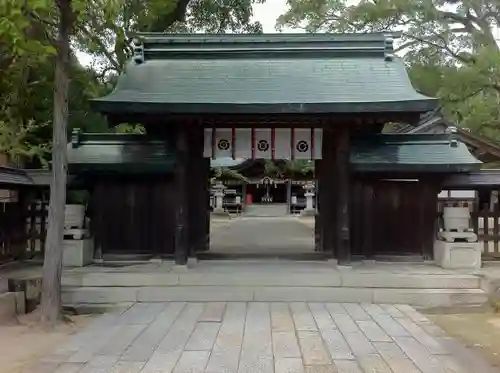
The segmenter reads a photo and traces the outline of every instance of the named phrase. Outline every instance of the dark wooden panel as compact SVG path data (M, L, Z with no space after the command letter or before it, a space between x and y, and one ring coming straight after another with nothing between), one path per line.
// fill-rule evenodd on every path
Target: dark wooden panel
M102 178L97 182L92 195L92 207L91 214L96 243L102 254L172 254L174 249L174 202L173 183L170 177L166 176L144 177L139 178L131 178L127 177L115 178Z
M352 188L351 209L351 248L353 254L369 258L375 255L429 255L429 249L432 253L432 247L435 236L435 226L437 203L437 192L430 183L424 181L386 180L356 180Z

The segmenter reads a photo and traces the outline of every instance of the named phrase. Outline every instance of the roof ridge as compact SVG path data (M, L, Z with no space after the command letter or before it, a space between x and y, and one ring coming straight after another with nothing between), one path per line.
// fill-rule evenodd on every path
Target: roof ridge
M241 56L247 57L274 56L289 56L312 57L337 55L378 55L388 60L392 60L394 56L393 39L399 37L398 33L388 33L328 34L209 34L176 34L154 33L137 33L133 40L134 52L133 60L138 63L153 59L204 58L223 57L237 58Z

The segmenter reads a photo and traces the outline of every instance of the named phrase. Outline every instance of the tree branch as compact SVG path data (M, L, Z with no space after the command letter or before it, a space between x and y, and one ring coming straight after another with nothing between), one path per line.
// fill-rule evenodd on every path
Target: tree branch
M110 63L117 71L121 71L121 66L112 53L108 51L106 46L99 37L97 37L93 34L83 25L79 25L78 28L81 32L94 41L99 47Z

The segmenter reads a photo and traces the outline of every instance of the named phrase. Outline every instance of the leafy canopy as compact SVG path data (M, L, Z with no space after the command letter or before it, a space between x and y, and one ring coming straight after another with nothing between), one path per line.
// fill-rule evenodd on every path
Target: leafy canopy
M402 36L398 44L398 54L403 57L409 68L409 73L415 87L425 94L439 98L445 115L465 127L496 140L500 140L499 122L500 66L500 52L495 33L500 25L500 3L494 0L364 0L355 3L344 0L288 0L288 9L278 20L277 27L290 26L304 29L309 32L367 32L400 31Z

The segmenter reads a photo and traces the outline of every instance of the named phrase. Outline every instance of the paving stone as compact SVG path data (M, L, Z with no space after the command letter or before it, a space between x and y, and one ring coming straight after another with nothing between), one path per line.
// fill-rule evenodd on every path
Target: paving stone
M303 303L295 302L290 304L290 306L296 330L299 331L317 331L318 329L311 312L307 304Z
M413 321L417 323L422 322L428 322L429 320L423 315L419 312L414 309L413 307L406 304L399 304L395 306L405 315L405 316L409 318Z
M253 302L248 304L247 314L239 367L238 373L273 373L274 369L274 365L272 348L271 325L269 304Z
M176 373L204 373L209 357L210 351L184 351L181 356L173 372Z
M301 356L299 347L295 331L284 331L286 332L278 331L272 331L273 351L275 358L300 358Z
M407 373L405 372L393 372L389 367L385 361L380 356L376 355L366 355L359 358L359 364L365 372L376 373Z
M344 360L354 359L353 353L344 337L340 331L332 329L325 330L321 330L320 332L323 339L332 359L335 360Z
M344 333L344 336L348 344L356 357L358 357L373 354L376 352L372 344L362 332L359 330L355 332Z
M52 373L77 373L81 371L85 365L85 363L61 363L54 372L53 370Z
M313 365L327 365L331 364L331 360L330 355L325 348L322 338L319 332L311 331L297 331L297 334L304 362L304 365L308 366Z
M275 373L305 373L305 369L301 358L296 358L292 357L286 358L282 357L275 360Z
M113 367L117 361L117 356L94 356L83 368L79 373L109 373L113 368Z
M105 345L101 348L96 351L96 354L100 355L113 356L121 356L132 343L145 329L147 325L122 325L119 329L111 338L109 338Z
M391 304L382 304L380 305L391 317L396 318L401 318L405 317L404 313L398 309L395 305Z
M323 303L309 303L309 307L313 317L316 324L320 330L324 330L337 329L337 327L330 314Z
M170 303L142 333L133 342L127 349L120 359L124 361L135 362L144 362L148 361L175 321L185 306L185 303Z
M166 352L155 352L153 355L140 372L143 373L172 373L183 351L180 347L179 349Z
M287 303L271 303L271 316L272 330L277 331L294 331L295 327L291 312Z
M372 314L371 316L383 330L387 334L392 337L403 336L410 336L410 333L404 328L392 317L388 314Z
M344 334L355 332L357 332L360 330L358 326L351 317L347 314L331 314L331 316L340 331Z
M335 360L334 363L338 373L363 373L363 372L356 361L342 360Z
M143 362L138 362L118 361L109 372L110 373L140 373L142 368L143 367L145 363Z
M127 323L129 325L147 325L154 321L159 314L166 308L167 304L166 302L162 303L151 303L145 304L141 311L136 314L132 321Z
M363 308L362 306L356 303L345 303L341 305L345 308L345 309L351 318L356 321L360 321L371 320L370 316L367 313Z
M226 306L226 302L210 302L205 305L204 310L198 321L205 322L221 322L223 317Z
M214 344L220 327L220 323L208 322L199 322L196 326L191 336L186 345L185 350L192 351L210 351Z
M33 365L26 369L23 373L53 373L59 368L61 364L56 362L40 362L38 363Z
M246 315L246 303L228 303L226 311L213 349L206 369L206 373L237 373L238 369L240 354L243 341L243 337Z
M186 344L196 324L204 309L204 304L200 303L188 303L181 313L176 319L150 359L146 364L141 373L170 373L174 368L183 351Z
M401 319L403 318L397 320L417 341L425 347L433 354L448 354L448 351L433 337L426 332L419 326L414 322L408 319Z
M378 353L379 353L389 366L393 372L400 373L422 373L404 353L398 345L394 342L374 342L373 344Z
M386 314L386 312L382 307L377 304L369 304L363 303L360 305L368 314L372 315L379 314Z
M428 322L420 322L416 324L419 326L426 332L430 335L434 337L444 337L446 336L446 332L441 328L432 322L430 321L426 321Z
M305 373L338 373L337 368L333 365L317 365L315 366L306 366L305 369Z
M255 373L438 373L472 373L471 369L453 354L446 343L450 339L439 334L444 332L411 307L403 305L316 303L296 302L292 303L232 302L192 303L173 302L163 303L136 304L124 312L118 312L100 317L66 344L41 361L31 373Z
M447 372L446 371L442 363L438 360L438 356L433 355L413 337L395 337L395 341L402 350L423 373Z
M375 321L356 321L357 324L362 331L370 341L379 341L384 342L384 341L388 342L393 341Z
M340 314L347 314L347 310L339 303L326 303L325 306L331 315Z
M99 333L92 333L88 336L93 337L95 339L90 339L84 344L77 349L71 357L67 359L67 362L78 363L85 363L92 359L97 352L108 345L108 341L112 339L115 334L119 333L122 327L114 326L112 327L108 327L105 331L104 329ZM77 341L80 343L83 341ZM62 350L57 351L61 352Z

